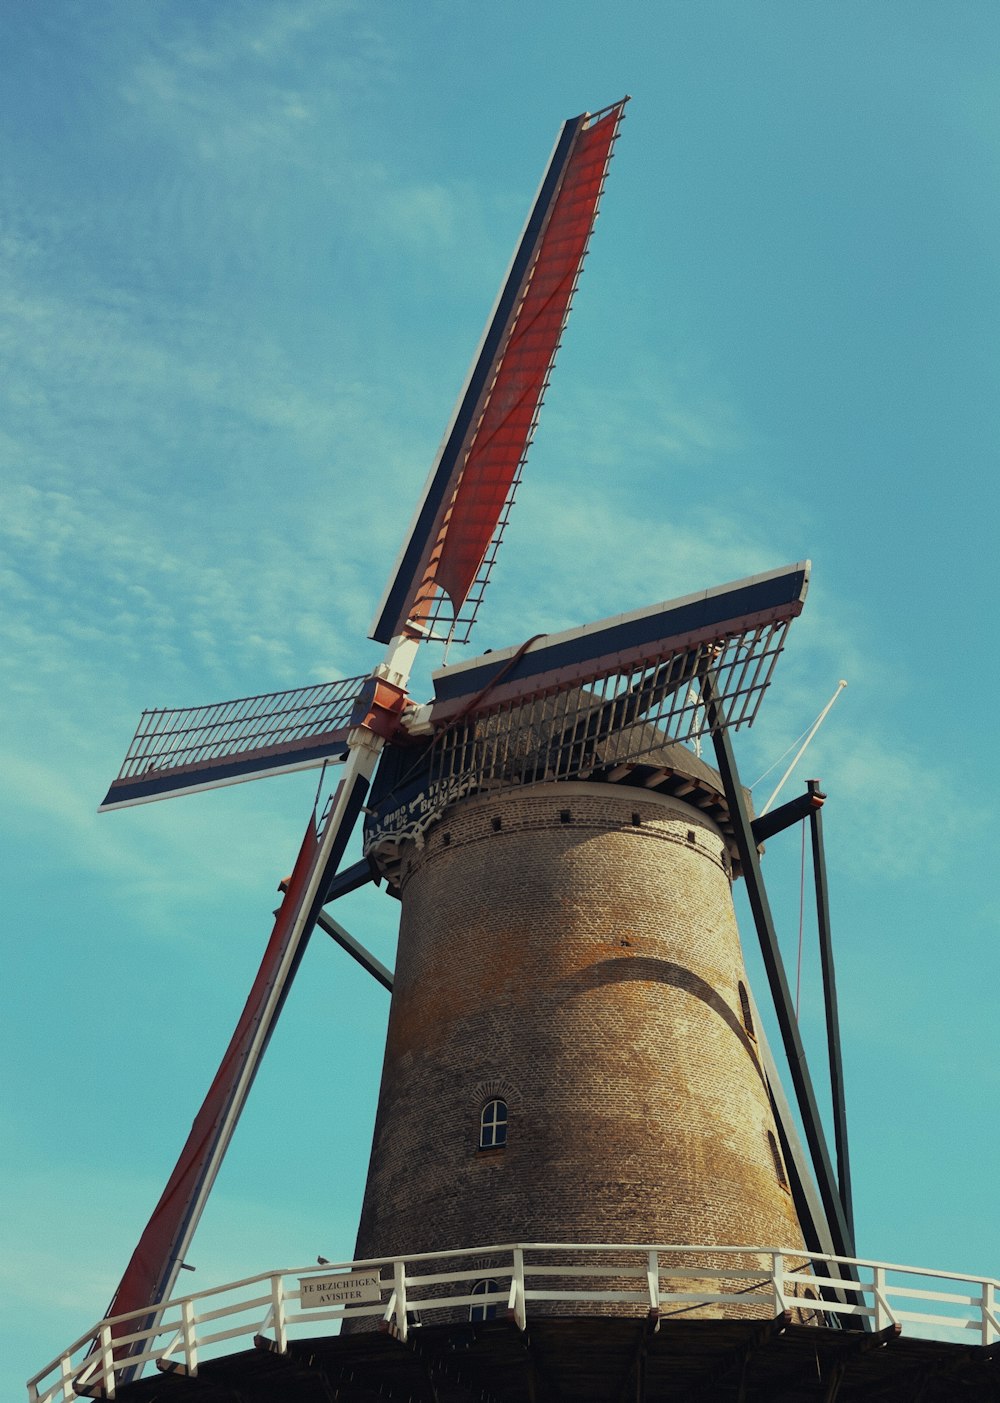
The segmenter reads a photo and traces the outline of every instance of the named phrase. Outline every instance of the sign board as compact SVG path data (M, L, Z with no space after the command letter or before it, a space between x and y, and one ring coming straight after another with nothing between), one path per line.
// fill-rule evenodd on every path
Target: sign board
M323 1277L299 1278L301 1302L303 1308L325 1308L379 1301L382 1283L376 1268L370 1271L340 1274Z

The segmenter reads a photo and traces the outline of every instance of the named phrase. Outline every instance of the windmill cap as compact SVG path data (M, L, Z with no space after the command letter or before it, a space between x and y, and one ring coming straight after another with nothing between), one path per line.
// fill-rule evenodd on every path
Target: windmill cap
M730 811L720 773L683 743L676 741L663 741L644 753L617 765L611 760L601 777L609 782L671 796L702 811L721 831L731 858L734 876L741 873L741 865ZM749 819L754 816L751 792L744 786L743 793ZM599 778L592 774L589 779Z

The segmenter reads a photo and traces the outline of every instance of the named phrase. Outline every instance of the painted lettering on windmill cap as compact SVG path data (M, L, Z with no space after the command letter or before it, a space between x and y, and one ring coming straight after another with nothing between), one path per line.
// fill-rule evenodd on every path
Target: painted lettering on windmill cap
M301 1304L303 1308L319 1308L379 1301L382 1283L376 1270L368 1272L362 1272L321 1277L299 1278Z
M474 777L463 775L431 781L427 773L403 790L398 788L392 792L389 800L377 806L366 822L366 840L370 844L390 836L396 838L413 837L438 818L445 808L464 796L475 783Z

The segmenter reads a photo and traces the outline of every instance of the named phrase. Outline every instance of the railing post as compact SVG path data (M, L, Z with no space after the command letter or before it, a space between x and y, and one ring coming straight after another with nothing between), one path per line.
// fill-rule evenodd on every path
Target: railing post
M394 1267L395 1320L398 1337L401 1341L406 1342L408 1330L406 1284L405 1263L396 1259Z
M396 1293L394 1288L391 1292L378 1328L382 1332L387 1332L394 1319L396 1306Z
M995 1287L993 1281L987 1280L982 1283L981 1308L981 1342L984 1346L993 1344L1000 1334L996 1313Z
M772 1256L772 1287L774 1299L774 1312L776 1316L785 1313L788 1309L784 1288L784 1259L782 1253L774 1252Z
M286 1318L283 1279L279 1273L271 1277L271 1293L272 1305L271 1310L275 1335L275 1341L278 1351L283 1354L287 1353L287 1325Z
M874 1266L873 1271L873 1288L876 1332L882 1331L896 1323L888 1304L885 1294L886 1287L885 1278L885 1269L881 1266Z
M62 1356L60 1361L61 1383L64 1399L69 1399L75 1397L74 1378L74 1370L71 1355L67 1353ZM37 1400L38 1396L37 1389L33 1389L29 1385L29 1390L32 1400Z
M185 1366L190 1376L196 1376L198 1364L197 1343L197 1336L195 1327L194 1304L190 1299L186 1299L181 1302L181 1324Z
M648 1254L647 1271L647 1282L649 1294L649 1308L651 1313L658 1315L660 1306L658 1252L652 1249Z
M100 1329L100 1349L103 1384L106 1398L112 1401L116 1396L116 1385L114 1367L114 1352L111 1328L106 1322Z
M516 1325L523 1331L527 1329L526 1312L524 1259L523 1249L515 1247L513 1251L513 1265L511 1291L511 1298L513 1314Z

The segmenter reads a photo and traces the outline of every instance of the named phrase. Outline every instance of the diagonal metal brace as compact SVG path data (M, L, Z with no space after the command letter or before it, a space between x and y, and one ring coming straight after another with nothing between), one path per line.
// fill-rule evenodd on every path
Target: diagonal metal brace
M812 852L827 1032L836 1155L840 1195L850 1236L854 1239L853 1203L840 1030L831 929L829 898L823 837L821 805L815 804L810 814ZM808 780L807 793L811 800L821 799L818 780Z
M854 1258L856 1252L831 1161L801 1038L761 871L757 848L726 725L726 720L711 671L701 679L701 690L742 866L742 872L759 940L802 1124L836 1254Z
M329 935L385 988L391 993L393 986L393 973L344 928L324 911L320 910L317 916L317 925Z

